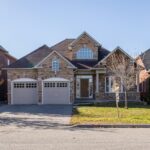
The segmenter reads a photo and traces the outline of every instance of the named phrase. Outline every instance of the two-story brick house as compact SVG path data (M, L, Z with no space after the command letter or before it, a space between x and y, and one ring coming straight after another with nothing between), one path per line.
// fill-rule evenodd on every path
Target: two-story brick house
M7 101L7 75L6 70L1 69L4 68L5 68L12 63L16 61L16 58L15 58L8 53L8 51L1 46L0 47L0 103L4 103L2 102Z
M115 95L113 91L113 80L107 71L107 59L114 53L118 52L127 57L132 58L120 48L118 47L111 52L104 48L103 48L101 44L88 34L85 32L75 39L66 39L55 45L51 47L44 45L29 54L18 60L14 63L7 69L8 81L8 98L10 104L35 104L39 103L46 104L69 104L73 103L78 100L84 101L88 99L91 100L103 100L114 99ZM138 99L139 97L136 86L128 94L128 98L134 100ZM120 95L122 95L124 91L120 90ZM132 82L136 84L136 80Z
M139 91L142 93L150 93L150 49L147 50L137 57L136 60L137 64L138 64L142 67L140 72L139 73L139 84L140 82L139 87Z

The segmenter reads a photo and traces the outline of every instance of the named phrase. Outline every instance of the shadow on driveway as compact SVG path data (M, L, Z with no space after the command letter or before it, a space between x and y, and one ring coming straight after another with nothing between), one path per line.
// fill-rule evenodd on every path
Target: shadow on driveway
M38 128L47 129L52 127L67 126L69 125L71 116L72 114L72 105L3 105L1 106L0 107L0 125L4 127L4 126L8 126L23 127Z

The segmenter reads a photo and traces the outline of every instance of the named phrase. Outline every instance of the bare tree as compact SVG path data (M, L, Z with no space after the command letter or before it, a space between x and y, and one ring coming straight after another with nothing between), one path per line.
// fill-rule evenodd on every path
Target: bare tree
M134 87L135 87L135 81L134 83L136 76L135 70L136 72L134 60L121 52L122 51L116 51L116 52L109 56L108 60L107 58L106 66L109 74L114 75L112 76L118 77L120 78L120 82L121 87L120 88L119 86L119 90L121 90L121 88L122 86L122 91L124 92L125 104L125 108L128 108L128 104L127 95L128 91ZM118 90L115 90L116 94L119 92ZM118 101L116 98L116 105L118 105L117 101Z

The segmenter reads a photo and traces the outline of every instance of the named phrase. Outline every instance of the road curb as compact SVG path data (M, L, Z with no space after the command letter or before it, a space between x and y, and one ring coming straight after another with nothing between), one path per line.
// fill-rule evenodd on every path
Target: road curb
M150 124L131 124L117 125L102 124L95 125L91 124L81 124L79 125L75 125L72 127L79 128L150 128Z

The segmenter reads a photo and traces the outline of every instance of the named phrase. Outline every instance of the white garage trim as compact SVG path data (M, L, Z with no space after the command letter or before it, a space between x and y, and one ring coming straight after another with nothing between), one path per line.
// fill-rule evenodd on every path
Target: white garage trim
M62 78L54 77L53 78L49 78L42 81L56 82L62 82L60 81L65 82L70 82L70 80Z
M55 87L56 85L56 83L62 82L63 83L67 83L68 91L69 95L68 93L69 100L68 104L71 104L70 97L71 96L70 89L70 80L63 78L55 77L51 77L53 78L49 78L42 81L42 104L46 104L44 102L44 83L47 82L51 83L55 83ZM56 86L55 88L57 88Z
M13 92L14 88L14 83L17 83L15 84L19 83L23 82L21 83L27 83L25 82L30 83L31 82L32 84L32 82L37 84L35 85L38 86L37 82L38 84L37 80L30 78L20 78L18 79L12 80L11 83L11 104L14 104L13 94L14 90ZM39 87L35 87L37 88ZM38 94L38 93L37 92L37 94Z
M30 78L18 78L20 79L16 79L10 82L37 82L37 80Z

